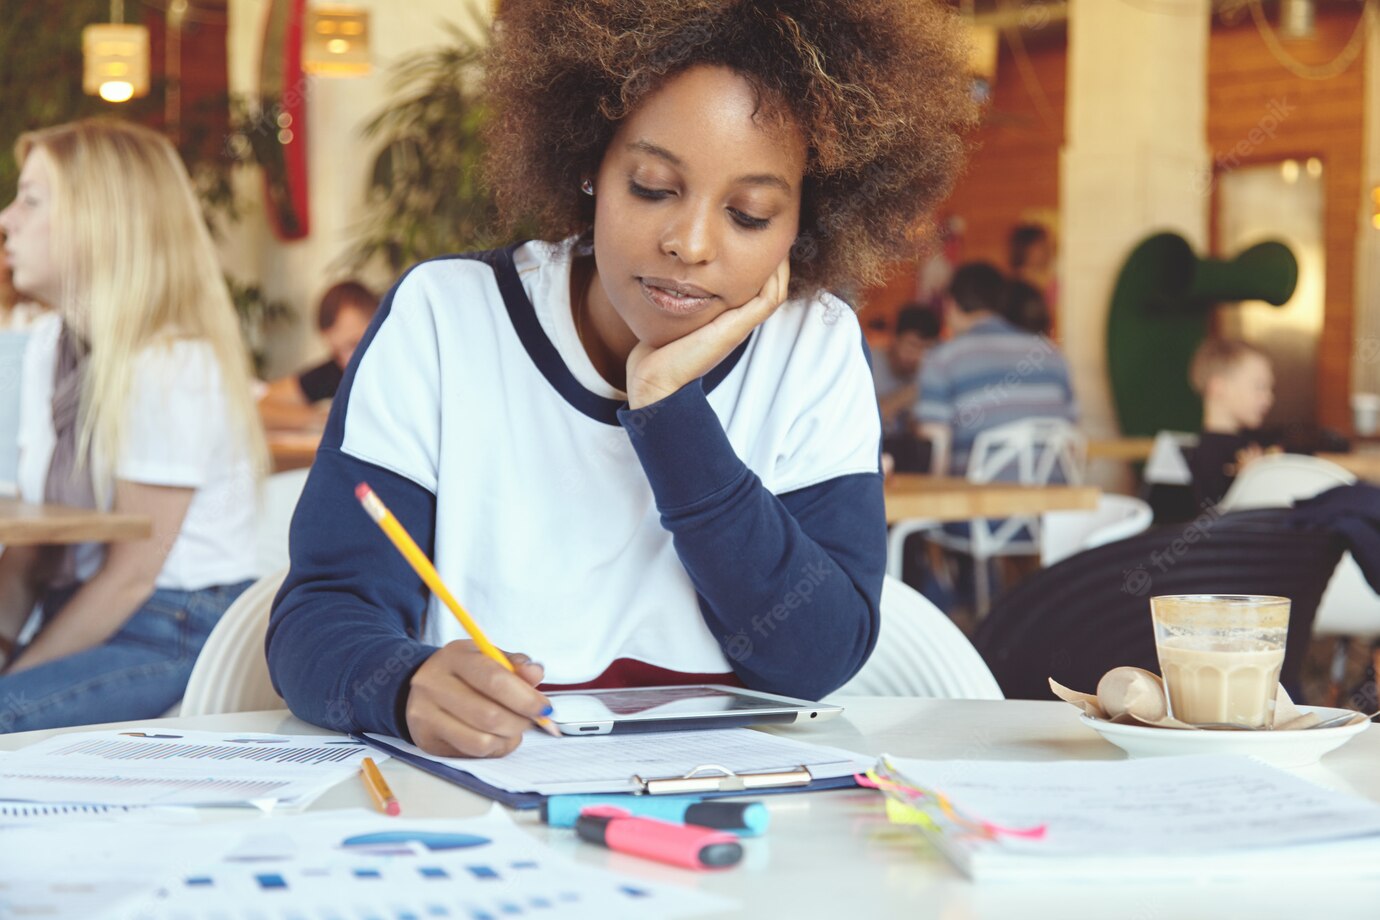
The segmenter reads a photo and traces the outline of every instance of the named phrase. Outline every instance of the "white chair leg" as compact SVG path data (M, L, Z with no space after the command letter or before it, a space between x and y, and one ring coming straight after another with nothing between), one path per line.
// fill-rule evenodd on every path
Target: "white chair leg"
M974 562L975 600L975 616L979 621L986 616L990 607L990 587L988 579L990 572L989 557L975 555L973 558Z
M927 519L904 519L893 524L889 531L886 575L901 581L905 553L905 543L910 536L936 527L935 522Z

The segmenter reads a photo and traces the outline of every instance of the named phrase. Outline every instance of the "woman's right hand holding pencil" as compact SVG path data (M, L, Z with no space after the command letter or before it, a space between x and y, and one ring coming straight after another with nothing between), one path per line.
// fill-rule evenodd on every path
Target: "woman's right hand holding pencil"
M414 743L430 754L449 757L500 757L517 749L522 735L538 717L550 712L548 699L535 689L545 675L542 666L523 654L507 654L515 670L511 672L479 650L473 641L452 641L436 652L413 675L405 711L406 722Z

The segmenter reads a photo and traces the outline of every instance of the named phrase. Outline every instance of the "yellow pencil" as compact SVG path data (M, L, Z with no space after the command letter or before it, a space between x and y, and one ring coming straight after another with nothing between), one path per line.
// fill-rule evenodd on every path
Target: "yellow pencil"
M515 668L504 653L490 641L445 585L436 569L395 517L366 483L359 483L355 494L369 515L380 527L427 586L453 614L481 652L511 672L515 672ZM546 716L538 716L535 720L537 725L556 738L562 734Z
M362 762L361 775L371 797L379 810L391 816L400 815L400 805L384 779L375 762L371 757L365 757Z

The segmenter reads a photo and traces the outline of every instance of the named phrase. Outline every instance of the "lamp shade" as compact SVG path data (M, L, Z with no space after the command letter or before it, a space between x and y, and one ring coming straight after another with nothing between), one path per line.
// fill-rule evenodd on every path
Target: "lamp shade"
M369 42L370 36L368 11L353 7L337 6L316 6L308 9L302 60L303 71L316 75L343 77L367 75L371 69Z
M98 96L110 102L121 102L146 95L149 91L150 67L149 34L147 28L141 25L105 23L88 25L82 30L83 64L83 89L85 93Z

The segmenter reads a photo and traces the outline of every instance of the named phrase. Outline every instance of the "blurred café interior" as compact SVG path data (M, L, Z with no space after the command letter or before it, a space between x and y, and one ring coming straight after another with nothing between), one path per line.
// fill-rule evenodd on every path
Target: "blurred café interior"
M1316 504L1304 539L1295 502L1380 478L1380 13L1374 0L948 0L968 37L969 84L978 109L963 168L909 257L890 265L882 282L834 292L854 309L869 349L883 433L888 576L913 588L971 638L1007 697L1050 698L1045 677L1083 688L1113 664L1155 665L1146 598L1161 593L1291 594L1294 606L1286 684L1306 701L1374 710L1380 600L1367 578L1380 564L1338 541ZM165 135L186 164L254 365L256 398L273 466L256 549L266 577L288 565L288 520L328 424L331 401L379 304L401 273L428 258L510 244L480 174L486 113L477 96L495 4L485 0L68 0L10 4L0 57L0 193L14 201L21 163L12 147L22 133L93 116L129 120ZM6 546L141 538L139 516L21 503L18 386L0 409L10 433L0 475L11 487L0 536ZM32 293L6 283L5 365L18 377L25 337L45 310ZM1053 652L1092 617L1139 626L1102 630L1072 663ZM1380 525L1353 506L1335 513L1361 529Z

